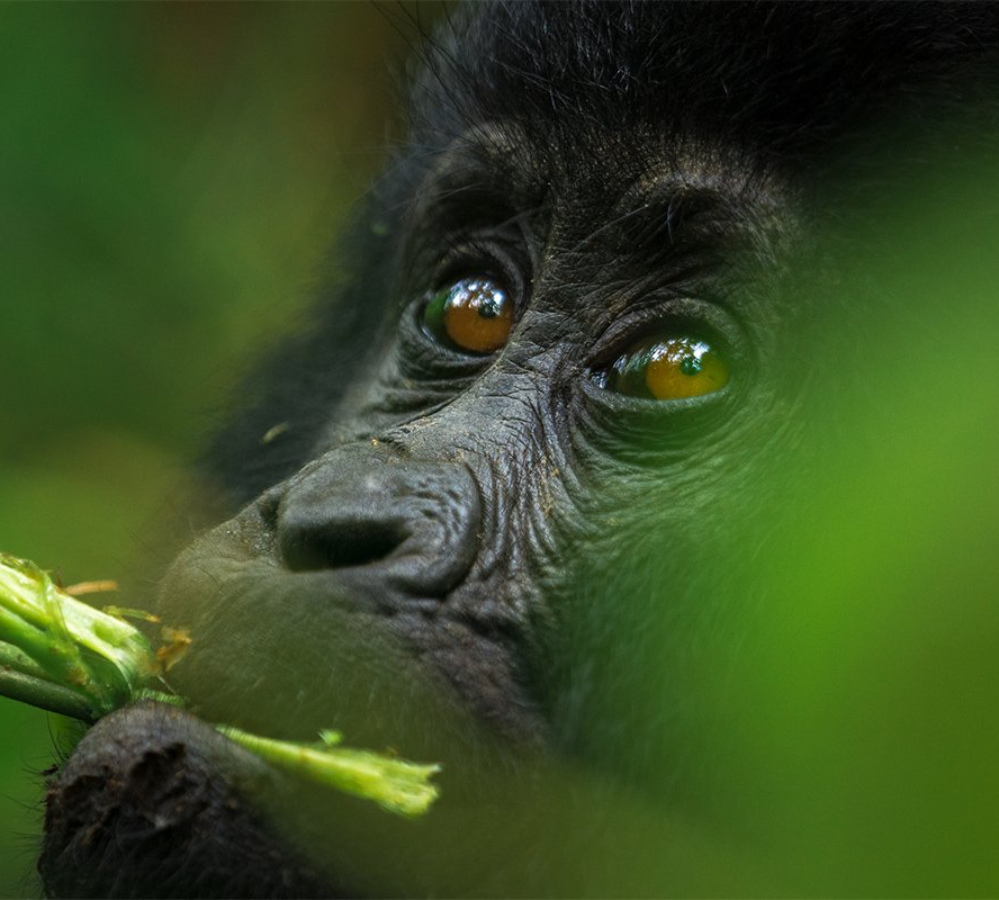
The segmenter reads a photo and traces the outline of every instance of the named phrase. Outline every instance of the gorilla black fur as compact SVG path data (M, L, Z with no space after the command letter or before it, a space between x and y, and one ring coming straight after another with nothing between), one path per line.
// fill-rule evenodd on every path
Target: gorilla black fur
M175 685L200 716L299 740L334 725L359 744L400 746L408 756L444 761L449 780L436 824L399 827L345 801L310 798L222 746L182 713L138 708L96 727L53 787L42 867L49 892L59 896L577 893L698 891L697 883L669 880L680 839L637 882L628 880L631 847L645 860L671 841L643 826L624 835L608 834L592 811L621 783L657 808L709 829L718 824L711 748L719 723L697 705L698 653L742 625L730 612L753 603L739 537L770 526L771 498L760 491L796 459L797 410L808 405L807 383L798 377L803 331L820 312L796 295L790 272L801 255L821 255L814 236L867 190L909 170L993 113L999 12L993 4L879 3L513 3L459 7L431 40L412 74L408 138L340 248L345 272L319 300L311 327L279 348L248 383L203 465L205 480L224 500L227 520L196 541L170 568L158 606L165 619L189 626L196 643L175 672ZM617 364L641 339L666 332L717 346L733 373L725 388L689 399L660 401L606 388ZM463 353L436 341L425 325L428 297L472 276L499 285L515 309L512 335L495 354ZM134 772L159 760L188 803L149 808ZM606 865L587 882L545 873L553 858L610 846ZM270 828L278 835L256 864L244 850ZM650 692L648 680L664 658L670 678Z
M806 11L794 3L629 3L516 3L479 5L475 17L459 9L427 44L412 73L414 83L407 111L412 136L375 187L375 196L345 236L338 259L349 268L317 305L314 326L291 347L283 346L236 401L247 409L222 433L206 463L211 483L225 488L235 504L247 502L309 460L315 442L383 325L381 311L400 303L394 283L399 238L421 178L437 153L478 123L509 121L524 131L521 152L561 171L592 173L594 153L613 153L636 136L665 144L685 140L707 145L708 153L730 152L749 170L785 173L799 191L815 185L825 166L839 173L852 158L862 167L887 113L894 122L908 115L925 123L924 139L932 134L935 114L954 116L980 96L989 99L997 24L993 4L821 3ZM260 448L259 437L278 422L291 424L284 440ZM350 344L330 354L330 341L350 334Z

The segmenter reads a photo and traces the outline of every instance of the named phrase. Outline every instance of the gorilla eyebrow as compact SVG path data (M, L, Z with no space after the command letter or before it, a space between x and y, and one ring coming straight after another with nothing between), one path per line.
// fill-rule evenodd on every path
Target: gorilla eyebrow
M639 180L621 197L610 220L605 227L614 231L616 240L629 251L660 262L665 255L725 252L756 245L767 240L765 221L780 204L769 178L722 170L686 173L681 178L671 175Z
M725 196L713 189L700 187L657 191L640 204L616 218L614 222L628 244L641 250L648 250L677 244L692 231L702 235L719 233L732 225L731 205Z
M432 165L425 174L416 196L413 212L416 221L423 220L431 207L447 206L450 200L461 203L478 195L504 201L503 205L510 210L538 207L540 201L538 180L530 171L530 166L511 166L509 160L516 159L522 164L525 159L524 149L528 146L517 129L498 123L484 123L470 128L454 139L437 155Z
M751 241L747 226L753 216L747 215L741 204L733 202L729 192L706 186L697 186L669 181L656 184L648 192L628 191L615 206L607 221L599 225L575 245L571 252L582 251L591 242L602 239L608 241L622 254L659 268L670 261L685 268L690 264L708 263L715 253L730 251Z

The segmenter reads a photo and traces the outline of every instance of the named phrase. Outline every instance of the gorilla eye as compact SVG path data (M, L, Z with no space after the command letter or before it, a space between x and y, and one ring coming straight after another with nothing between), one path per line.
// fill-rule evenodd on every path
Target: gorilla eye
M707 342L686 336L666 337L646 338L618 357L600 381L604 387L625 395L660 400L674 400L704 395L721 390L729 380L729 365L721 354Z
M462 352L483 355L492 353L504 346L509 337L513 322L513 303L506 291L498 282L487 277L471 277L461 279L431 295L423 315L424 330L433 338L443 345Z

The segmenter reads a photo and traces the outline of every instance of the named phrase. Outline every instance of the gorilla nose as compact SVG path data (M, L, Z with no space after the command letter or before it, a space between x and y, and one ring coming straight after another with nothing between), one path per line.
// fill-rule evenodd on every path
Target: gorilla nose
M476 483L464 463L416 460L385 450L368 447L333 450L283 486L278 494L265 499L264 513L275 527L282 564L294 573L336 569L342 576L362 581L366 590L423 598L441 598L464 578L476 557L481 520L480 499Z

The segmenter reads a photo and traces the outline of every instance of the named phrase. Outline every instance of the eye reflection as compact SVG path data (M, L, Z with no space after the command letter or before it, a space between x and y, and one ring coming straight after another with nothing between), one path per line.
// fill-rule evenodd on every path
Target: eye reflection
M513 304L507 293L497 281L487 277L462 278L432 295L424 311L423 323L425 331L441 344L463 352L484 355L492 353L504 346L509 338L513 322Z
M598 376L598 383L610 390L629 396L661 400L683 399L712 393L721 390L727 383L730 376L728 364L721 354L707 342L684 335L647 338L620 356L605 373Z

